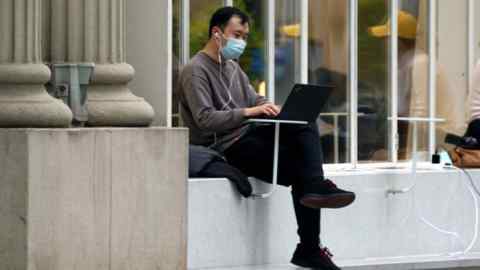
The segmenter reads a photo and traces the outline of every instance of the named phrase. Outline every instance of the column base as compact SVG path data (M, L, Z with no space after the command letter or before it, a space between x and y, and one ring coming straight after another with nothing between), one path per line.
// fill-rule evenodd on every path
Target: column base
M151 105L142 98L134 95L127 87L128 82L133 78L134 72L133 67L128 64L125 63L121 64L99 65L95 67L92 83L88 89L88 105L89 119L86 125L93 126L149 126L153 120L154 115L154 111Z
M69 108L61 101L49 95L46 91L44 84L50 80L50 70L44 64L0 64L0 127L68 127L72 120L72 114Z

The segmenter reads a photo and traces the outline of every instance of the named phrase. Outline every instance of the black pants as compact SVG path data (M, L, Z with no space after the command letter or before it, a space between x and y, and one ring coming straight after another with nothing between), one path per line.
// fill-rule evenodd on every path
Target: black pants
M292 198L298 226L298 234L303 245L310 246L319 246L320 222L320 210L308 208L300 204L299 200L304 193L305 186L311 181L319 181L323 180L324 175L322 167L323 161L320 138L316 124L302 125L282 124L280 128L279 160L278 167L278 183L285 186L292 186ZM274 139L274 124L259 125L254 128L245 136L228 148L224 153L229 163L241 170L246 174L271 183L272 178Z

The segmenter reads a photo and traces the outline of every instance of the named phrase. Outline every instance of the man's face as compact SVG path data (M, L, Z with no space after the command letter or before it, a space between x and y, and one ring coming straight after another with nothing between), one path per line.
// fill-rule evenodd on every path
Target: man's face
M241 39L245 41L247 41L249 33L249 24L247 23L243 24L242 25L241 20L238 16L233 16L230 20L225 28L223 32L224 36L224 38L228 39L230 38ZM222 30L219 27L218 30Z

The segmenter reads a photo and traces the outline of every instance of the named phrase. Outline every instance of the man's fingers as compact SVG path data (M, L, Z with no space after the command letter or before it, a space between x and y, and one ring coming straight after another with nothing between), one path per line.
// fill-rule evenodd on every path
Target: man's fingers
M275 116L277 114L272 108L268 107L266 109L268 113L269 116Z
M263 114L268 115L266 116L271 116L271 113L268 107L264 107L263 110Z
M276 115L280 112L279 108L275 105L273 104L272 103L269 107L275 114Z
M272 103L269 103L267 104L268 108L269 108L275 112L275 114L278 114L280 111L279 107Z
M261 114L264 114L268 116L274 116L278 115L279 111L278 107L275 105L271 103L266 103L268 104L261 105Z
M279 112L280 114L280 110L278 106L274 105L273 104L273 108L277 115Z

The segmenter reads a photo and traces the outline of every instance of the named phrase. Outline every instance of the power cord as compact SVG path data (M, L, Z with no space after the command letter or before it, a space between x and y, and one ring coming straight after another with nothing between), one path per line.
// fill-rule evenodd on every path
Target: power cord
M480 191L476 185L475 184L473 178L469 172L463 168L457 168L456 166L456 168L461 170L468 178L470 182L473 189L477 195L478 196L480 197Z
M474 235L469 245L462 253L463 254L469 253L476 243L478 239L479 229L479 205L477 196L480 197L480 193L474 182L472 177L470 173L463 168L459 168L455 166L451 166L454 168L462 172L466 175L469 180L470 184L471 185L467 186L471 194L474 201L475 209L475 216Z
M415 202L415 194L414 189L417 184L417 161L415 156L412 161L411 173L412 183L411 185L405 188L397 190L395 189L390 189L387 191L387 195L407 194L411 191L413 192L413 196L411 205L409 213L414 209L414 210L421 221L429 227L440 233L452 236L463 246L465 246L465 242L461 240L458 232L445 230L434 224L424 217L420 210L417 206ZM469 173L465 170L460 170L467 175L469 180L472 187L467 186L471 194L474 201L475 216L475 220L474 235L470 243L463 251L450 253L449 255L454 256L458 254L465 254L471 251L477 241L479 228L478 229L479 221L479 206L477 197L474 195L478 195L480 198L480 193L478 189L475 185L473 179ZM404 221L405 222L410 218L410 213L407 217ZM459 170L460 168L452 167Z

